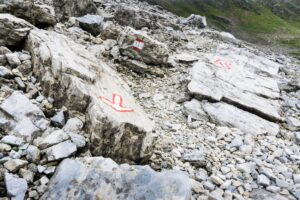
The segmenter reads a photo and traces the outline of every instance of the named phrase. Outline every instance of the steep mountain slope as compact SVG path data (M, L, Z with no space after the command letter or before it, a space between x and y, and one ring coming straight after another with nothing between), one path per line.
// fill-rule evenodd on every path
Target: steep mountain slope
M192 13L194 13L207 16L210 26L219 29L231 32L238 37L248 41L266 45L272 44L276 47L284 47L292 53L296 55L300 55L300 2L297 0L288 1L280 0L223 0L219 1L213 0L145 0L152 4L157 4L175 13L185 17Z

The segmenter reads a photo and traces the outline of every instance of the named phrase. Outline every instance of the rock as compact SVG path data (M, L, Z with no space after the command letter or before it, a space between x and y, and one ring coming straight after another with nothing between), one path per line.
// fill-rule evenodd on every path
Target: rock
M224 101L246 111L250 112L263 118L272 121L283 121L283 120L279 113L280 111L280 102L277 100L280 95L280 91L276 79L279 68L278 64L274 63L266 58L257 56L243 50L235 48L228 49L228 47L224 45L217 48L216 53L207 55L194 65L190 72L192 79L188 86L190 93L200 100L205 99L216 101ZM251 54L251 65L248 60ZM266 73L266 76L261 75Z
M293 131L298 130L300 130L300 120L296 118L292 117L289 117L286 119L287 123L287 127L288 129Z
M95 5L92 0L81 0L80 2L76 2L72 0L62 0L64 1L58 0L53 0L53 5L55 9L56 17L59 20L65 20L69 18L69 17L76 16L74 17L82 16L88 14L92 14L96 12L97 10Z
M204 184L204 188L209 190L210 191L214 190L215 189L215 185L209 181L206 181Z
M38 26L53 25L56 23L55 13L54 9L51 5L41 4L36 1L18 0L2 0L3 5L2 9L5 13L6 12L10 13L16 16L24 19ZM46 4L46 1L42 1L45 2Z
M293 174L293 179L295 184L299 184L300 182L300 174Z
M195 177L196 180L202 182L202 181L206 181L208 177L207 173L205 170L201 169L198 169L200 170L196 172Z
M186 115L192 118L192 119L201 120L208 120L207 114L205 112L202 107L202 103L199 101L195 99L192 99L191 101L184 103L184 111L185 115Z
M89 14L82 17L77 18L77 19L79 22L80 27L84 30L90 33L94 36L96 36L100 34L104 27L104 21L103 17L102 17L98 15L91 15Z
M19 66L20 64L21 66L21 61L20 61L17 53L7 53L9 54L5 54L7 60L11 67L15 68Z
M218 188L218 189L215 190L210 193L209 196L208 200L223 200L223 196L224 192L223 190Z
M223 126L234 127L238 128L247 134L251 134L255 135L259 134L268 133L272 135L277 135L279 132L279 126L276 124L268 121L253 114L247 112L228 104L224 103L205 103L203 106L204 110L212 119L216 123Z
M7 144L1 143L0 144L0 152L9 152L11 150L11 146Z
M192 179L190 179L191 184L192 188L193 191L198 194L204 193L205 191L202 184L197 181L196 181Z
M39 161L40 159L40 151L36 146L30 145L29 145L26 150L26 158L29 162L33 162L35 163Z
M136 60L141 61L147 64L152 64L156 65L167 64L168 59L169 55L169 51L168 46L151 38L143 32L141 31L134 30L133 28L127 27L120 35L118 39L118 43L120 47L120 52L123 56L127 56L131 58Z
M41 130L40 128L41 122L46 122L45 117L43 113L36 105L32 104L28 98L21 92L15 91L0 105L0 112L2 110L15 120L15 124L10 124L8 130L11 134L26 140L30 141L37 136L37 135Z
M56 127L62 128L65 124L65 119L64 112L62 111L58 112L57 111L56 115L51 118L51 124Z
M8 46L12 46L17 44L21 42L27 36L29 31L34 28L31 24L24 20L9 14L4 14L0 13L0 25L1 29L0 36L0 45Z
M4 136L1 140L2 143L3 141L3 143L15 146L19 146L23 144L24 142L25 141L21 138L10 135L6 135L8 136Z
M296 132L294 133L295 135L296 141L299 145L300 143L300 132Z
M190 54L184 53L180 53L182 54L177 54L171 57L170 59L174 59L177 62L187 63L191 63L195 62L199 60L199 58Z
M17 172L18 170L26 165L27 165L28 162L24 160L18 159L11 159L4 163L4 167L10 171L11 172Z
M12 78L13 76L12 72L8 68L1 66L0 67L0 77L7 78Z
M181 21L181 23L185 25L189 25L193 27L200 28L205 28L207 25L206 17L201 16L199 15L191 14L189 17Z
M266 189L266 190L271 192L274 193L278 193L280 190L280 188L272 185L270 187L269 185Z
M277 178L276 181L276 185L281 188L287 188L291 185L285 180L284 180Z
M106 159L101 157L95 157L93 158L85 158L73 160L66 159L60 164L51 180L45 193L41 199L64 199L93 198L105 199L108 197L115 199L143 199L147 200L154 199L179 199L186 200L190 199L191 191L191 185L187 176L181 172L177 171L170 171L154 172L149 166L129 166L128 164L118 165L110 159Z
M152 68L144 63L139 61L128 59L123 61L126 66L127 67L133 71L140 74L150 73L152 72Z
M34 173L32 171L21 168L19 171L19 175L27 181L25 182L32 183L34 178Z
M237 136L231 141L230 146L231 148L235 147L239 147L243 145L243 138L239 136Z
M69 119L63 128L64 131L67 132L71 132L76 134L80 132L82 129L84 124L83 123L79 118L73 118Z
M212 182L217 185L219 185L219 186L223 184L224 182L220 177L213 175L210 177Z
M5 183L8 196L13 200L19 200L24 199L26 191L27 191L28 187L27 183L25 180L14 175L9 173L5 173Z
M40 30L33 30L30 33L27 45L31 53L33 62L33 70L36 76L40 78L42 87L45 88L45 95L52 97L62 106L63 105L70 110L74 110L86 113L87 120L86 121L87 132L91 135L91 148L94 155L103 155L112 157L118 160L137 160L146 159L151 153L153 137L151 133L153 124L146 116L143 110L135 102L134 98L130 95L129 88L125 82L108 66L97 59L92 55L82 46L75 43L70 39L65 36L52 32L48 32ZM57 44L60 44L60 48L56 48ZM57 67L61 69L57 71Z
M54 145L65 141L69 139L69 135L62 130L57 130L53 132L46 137L47 138L42 139L38 146L40 147L38 148L44 149Z
M270 181L266 176L261 174L262 175L258 175L257 180L257 182L259 185L268 186L270 185Z
M76 148L81 148L85 147L86 144L85 137L81 136L81 135L69 132L68 134L72 142L73 143L78 147Z
M76 145L71 142L72 141L67 140L67 141L57 144L46 149L42 152L45 152L47 159L48 162L58 160L69 157L70 156L77 151L77 149Z
M19 89L22 90L23 90L27 87L26 86L20 77L15 77L14 79L17 84Z
M190 163L195 166L198 167L202 167L206 165L206 161L204 152L202 151L204 150L193 150L192 152L188 153L187 152L184 156L183 154L183 160Z

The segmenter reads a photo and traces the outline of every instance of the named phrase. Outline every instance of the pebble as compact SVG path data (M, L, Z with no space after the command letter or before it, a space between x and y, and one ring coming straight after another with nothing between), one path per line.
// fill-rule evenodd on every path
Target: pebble
M260 174L259 176L258 174L257 181L257 182L259 185L268 186L270 185L270 180L264 175Z

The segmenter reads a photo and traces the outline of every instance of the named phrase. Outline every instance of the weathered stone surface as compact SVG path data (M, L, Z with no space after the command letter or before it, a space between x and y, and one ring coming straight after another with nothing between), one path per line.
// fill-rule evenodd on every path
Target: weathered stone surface
M257 135L258 134L268 133L272 135L277 135L279 132L279 125L268 121L253 114L247 112L228 104L224 103L205 103L203 106L204 111L207 113L214 122L223 126L234 127L238 128L245 133Z
M5 183L7 192L9 197L13 200L20 200L24 199L26 191L27 191L28 187L27 183L25 179L19 178L18 177L14 175L9 173L5 173Z
M146 116L143 110L136 104L134 99L130 94L128 87L111 68L98 60L87 51L83 47L64 36L56 33L37 30L32 30L29 35L28 46L32 56L34 73L40 78L42 85L47 96L53 97L58 105L64 105L70 109L85 112L87 116L86 126L88 131L91 135L91 145L93 153L113 157L119 159L138 160L147 157L151 151L152 137L151 133L152 127L152 123ZM118 102L113 103L113 98Z
M82 129L84 124L83 123L79 118L72 118L68 120L66 124L63 128L64 131L66 132L79 133Z
M19 146L23 144L24 142L25 141L21 138L10 135L6 135L8 136L4 136L1 140L1 142L5 143L6 144L14 145L15 146Z
M107 199L108 197L112 199L143 199L147 200L160 199L167 199L186 200L190 199L191 191L191 186L188 178L184 173L177 171L170 171L154 172L149 166L131 166L127 164L117 165L113 160L100 157L93 158L86 158L73 160L69 159L64 160L59 166L50 182L47 190L41 199L76 199L80 198L97 199Z
M216 101L224 101L228 103L236 105L245 110L250 111L266 119L274 121L282 121L282 117L280 115L280 105L278 99L280 95L276 79L277 73L279 68L277 64L265 58L260 57L246 51L233 48L228 50L226 46L220 46L216 54L209 55L194 65L191 71L192 79L188 87L190 92L200 99L206 98Z
M136 60L141 61L147 64L167 64L168 59L169 55L169 51L168 46L164 44L151 38L143 32L141 31L134 30L133 28L127 27L120 35L118 39L118 43L120 47L120 50L121 54L129 57ZM139 44L138 48L135 43Z
M95 36L99 35L103 29L104 27L104 21L103 17L102 17L98 15L91 15L89 14L82 17L77 18L77 19L79 22L80 27L84 30L85 30Z
M10 171L11 172L18 172L16 171L20 169L20 168L25 166L28 162L24 160L18 159L11 159L4 163L4 167Z
M205 28L207 25L206 17L204 16L197 15L193 14L192 13L189 17L181 21L182 24L189 25L193 27L201 28Z
M71 155L77 151L77 148L75 144L74 144L69 140L66 141L58 144L57 144L46 149L44 151L46 155L47 159L48 162L53 161L54 161L69 157Z
M9 14L1 14L0 12L0 30L1 28L0 35L0 45L6 45L4 46L11 45L15 45L23 40L27 35L30 30L34 28L31 24L24 20Z
M52 25L56 23L55 12L53 7L49 5L39 3L38 1L20 0L0 0L0 3L4 5L4 6L0 8L0 12L7 12L24 19L36 25L43 25L45 24Z
M46 148L62 142L69 139L69 135L62 130L57 130L53 132L46 137L47 138L42 139L38 146L40 147L38 148L44 149Z
M7 125L6 129L9 134L17 136L22 138L28 141L31 141L41 131L40 126L40 122L45 119L43 112L35 105L31 103L29 99L23 94L21 92L15 91L0 105L0 113L2 112L6 113L8 119L13 119L9 125Z

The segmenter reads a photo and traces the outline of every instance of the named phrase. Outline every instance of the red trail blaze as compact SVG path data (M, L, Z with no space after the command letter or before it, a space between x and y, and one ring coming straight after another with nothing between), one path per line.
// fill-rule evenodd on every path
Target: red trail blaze
M119 95L114 93L112 99L112 101L106 98L106 97L101 96L97 97L100 99L106 104L115 110L115 111L120 112L134 112L134 109L125 107L123 105L123 100L122 96Z

